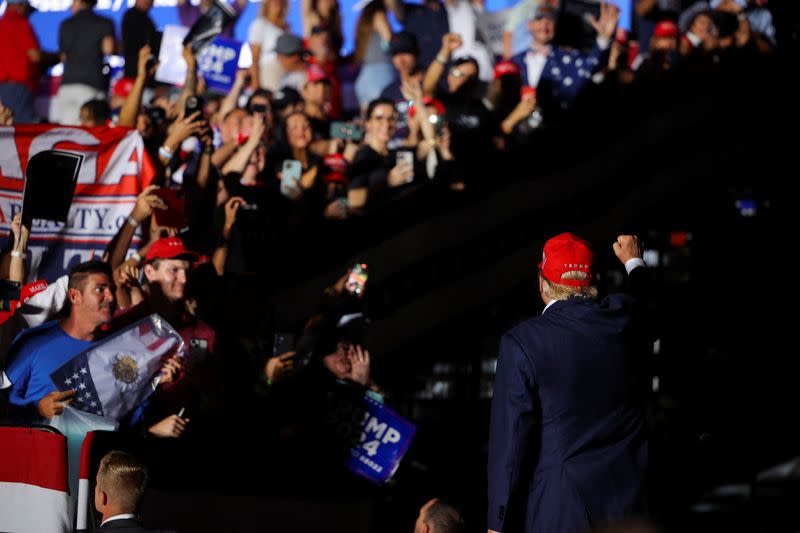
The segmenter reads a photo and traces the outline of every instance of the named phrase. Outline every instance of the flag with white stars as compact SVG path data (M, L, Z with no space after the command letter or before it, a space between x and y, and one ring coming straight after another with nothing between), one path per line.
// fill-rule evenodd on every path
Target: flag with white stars
M119 421L145 400L154 391L164 359L174 354L183 355L184 343L179 334L157 314L152 314L117 332L76 356L51 374L51 379L58 391L76 390L70 407Z

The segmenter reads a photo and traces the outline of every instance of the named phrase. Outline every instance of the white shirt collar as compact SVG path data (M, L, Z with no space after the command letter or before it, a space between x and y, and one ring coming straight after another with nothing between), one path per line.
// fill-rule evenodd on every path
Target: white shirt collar
M102 522L101 526L108 522L116 520L127 519L131 519L135 518L136 515L131 513L127 513L125 514L121 514L110 517Z
M542 312L542 314L551 306L559 300L553 299L548 303L547 303L545 307Z

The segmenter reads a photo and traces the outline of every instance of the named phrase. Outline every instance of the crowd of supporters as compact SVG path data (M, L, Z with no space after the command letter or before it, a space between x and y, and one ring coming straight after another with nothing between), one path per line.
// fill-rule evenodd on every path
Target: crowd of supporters
M634 33L618 28L619 9L601 3L587 47L564 47L556 41L560 10L550 3L521 0L508 20L503 55L494 56L481 37L476 18L484 8L482 0L427 0L419 5L391 0L372 0L364 5L356 25L355 53L342 57L342 20L336 0L302 0L302 35L293 34L287 24L287 0L264 0L248 31L253 67L238 72L232 89L224 95L205 88L191 44L185 47L186 79L179 89L155 81L157 51L151 49L156 28L148 13L153 0L137 0L124 16L120 41L111 20L94 13L95 0L73 0L72 15L60 25L57 54L42 50L28 20L32 9L26 0L9 0L0 24L0 127L39 122L94 128L131 128L137 130L157 171L154 181L140 194L128 219L89 274L107 276L108 301L120 310L139 308L131 317L155 310L179 331L190 348L185 363L165 362L166 387L124 431L134 448L151 459L151 478L165 485L215 477L195 469L210 448L244 447L263 459L252 465L276 490L301 492L360 489L344 468L344 459L357 434L357 423L341 431L341 412L356 421L364 393L390 402L372 378L370 355L362 341L367 323L361 294L350 289L346 272L309 305L309 320L292 328L298 343L283 353L272 346L280 309L269 309L270 281L293 269L311 272L353 236L352 220L366 220L400 203L432 192L450 199L491 188L499 167L522 174L527 170L497 163L524 160L551 128L570 120L575 110L598 106L633 86L656 86L675 72L709 72L774 54L778 40L768 3L761 0L636 0ZM40 421L58 413L58 400L43 389L34 406L16 387L13 335L35 323L27 320L3 330L4 364L11 379L2 407L11 420ZM16 218L0 262L0 276L19 287L25 285L29 230ZM44 69L60 61L65 68L48 116L39 116L34 101ZM77 305L66 288L35 322L68 317ZM125 56L124 76L111 87L103 71L104 57L117 51ZM168 210L166 190L182 200L182 219L169 225L158 224L156 213ZM203 0L199 6L180 0L181 21L188 26L213 3ZM527 23L531 47L513 55L511 33ZM144 235L142 248L130 249L136 231ZM249 297L265 302L234 310ZM393 33L388 16L396 18L404 29ZM69 289L84 291L72 274ZM246 4L232 5L239 14ZM229 439L218 439L222 427Z

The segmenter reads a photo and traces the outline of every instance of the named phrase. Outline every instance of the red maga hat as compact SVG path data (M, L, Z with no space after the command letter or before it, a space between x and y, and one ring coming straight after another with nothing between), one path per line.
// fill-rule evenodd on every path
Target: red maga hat
M542 273L543 277L553 283L572 286L587 286L591 284L592 278L592 268L594 257L590 244L585 240L571 233L563 233L548 240L544 246L541 262L538 266ZM588 278L583 280L571 279L562 279L562 275L570 271L580 271L588 274Z
M195 262L200 256L196 253L187 249L183 241L178 237L166 237L156 241L147 252L145 260L149 262L155 259L187 259Z
M515 63L511 61L501 61L495 65L494 70L494 80L504 76L509 75L513 75L519 77L521 76L519 67Z
M307 83L324 82L330 82L330 78L323 68L316 64L310 64L307 69Z
M423 96L423 103L427 106L429 105L435 107L437 115L443 115L445 112L445 108L441 101L429 96ZM414 118L416 111L415 104L412 104L408 110L408 116Z
M678 36L678 27L673 21L669 20L662 20L656 24L654 32L655 37L668 37L674 38Z

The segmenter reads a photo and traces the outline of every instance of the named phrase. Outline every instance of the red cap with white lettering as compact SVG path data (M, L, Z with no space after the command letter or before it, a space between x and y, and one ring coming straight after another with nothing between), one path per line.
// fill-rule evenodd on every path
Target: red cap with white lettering
M556 284L575 286L587 286L591 284L592 278L592 268L594 257L590 244L585 240L571 233L563 233L550 239L545 243L541 262L538 266L544 278ZM587 278L582 280L576 279L562 279L563 274L571 271L580 271L589 274Z
M145 260L148 263L155 259L186 259L192 261L197 261L199 257L198 253L188 250L185 246L183 240L178 237L162 238L156 241L147 252Z

